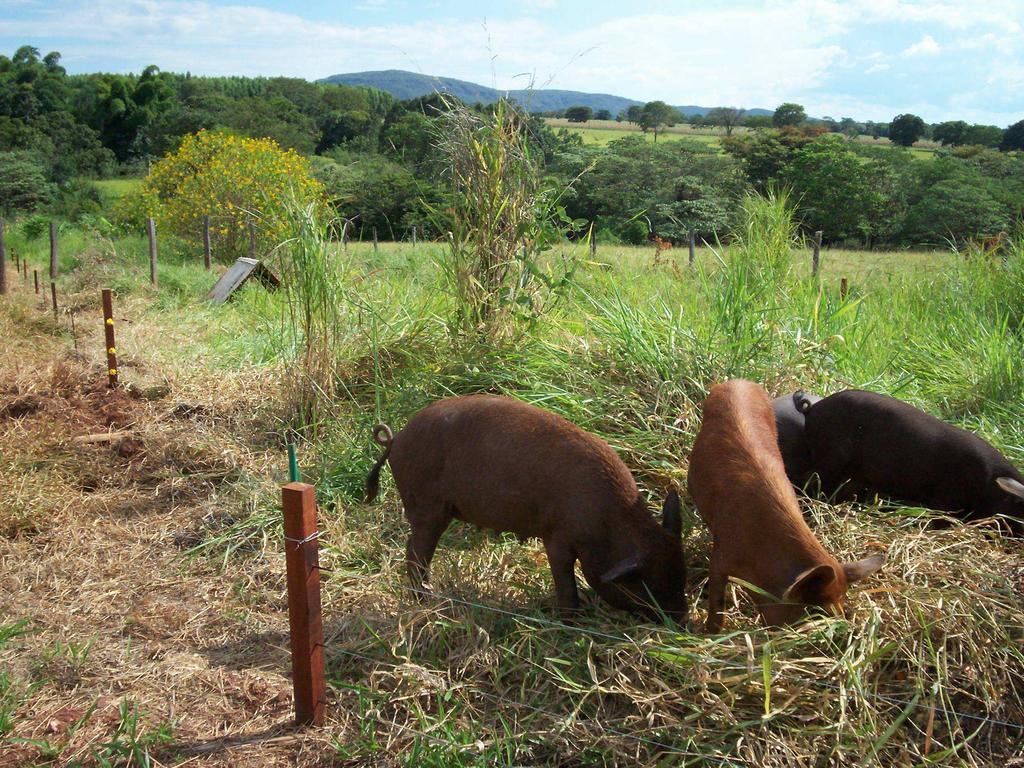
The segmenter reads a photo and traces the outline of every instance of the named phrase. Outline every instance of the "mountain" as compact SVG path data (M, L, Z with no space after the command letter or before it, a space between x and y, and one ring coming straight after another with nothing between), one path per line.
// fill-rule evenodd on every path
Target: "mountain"
M332 75L317 82L372 87L385 91L402 100L430 94L436 91L449 93L468 104L479 102L486 104L494 102L504 95L523 105L530 111L538 112L559 111L571 106L587 106L596 111L607 108L614 116L631 105L642 105L643 102L619 96L566 90L544 89L521 89L504 92L500 90L453 78L426 75L400 70L384 70ZM685 115L705 114L712 108L694 105L682 105L675 108ZM748 115L771 115L773 110L759 109L749 109Z

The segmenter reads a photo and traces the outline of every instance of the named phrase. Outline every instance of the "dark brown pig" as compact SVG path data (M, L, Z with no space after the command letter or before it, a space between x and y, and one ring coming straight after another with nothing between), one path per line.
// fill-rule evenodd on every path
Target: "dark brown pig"
M819 473L824 491L849 497L860 491L888 496L910 504L916 504L951 513L965 521L995 517L1014 535L1024 535L1024 476L996 449L977 435L946 423L898 399L867 391L845 390L817 402L803 402L798 406L805 413L807 442L813 471Z
M730 576L749 583L768 594L750 593L765 623L773 625L792 622L802 616L808 606L818 606L833 612L841 612L848 584L879 570L885 559L879 554L854 563L841 564L823 548L803 519L795 493L786 473L778 445L772 404L765 390L752 382L735 380L714 386L704 404L703 422L691 454L688 479L689 491L713 537L708 587L709 597L708 632L716 632L722 627L725 587Z
M778 443L787 474L793 484L799 488L803 488L813 474L811 459L805 433L805 411L808 406L820 401L821 397L798 390L790 395L786 395L775 398L772 403L777 431Z
M558 607L571 610L580 606L573 566L578 559L587 582L612 606L656 617L659 610L679 621L687 614L685 567L678 496L672 491L665 501L661 526L652 517L629 470L608 444L559 416L508 397L477 395L439 400L416 414L396 436L383 424L374 429L374 438L386 448L367 478L367 502L376 498L382 464L388 460L412 530L407 545L407 572L414 589L421 589L439 538L453 519L543 541L554 580Z

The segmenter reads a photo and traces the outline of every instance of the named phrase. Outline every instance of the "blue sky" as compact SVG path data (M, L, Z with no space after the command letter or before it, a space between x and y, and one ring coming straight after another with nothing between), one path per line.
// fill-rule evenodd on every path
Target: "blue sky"
M0 49L9 54L22 43L61 52L69 72L138 71L150 63L167 70L204 74L285 75L314 79L337 73L377 69L401 69L460 78L501 88L539 86L609 93L645 100L661 99L671 103L772 108L783 101L798 101L813 115L888 120L899 112L912 111L930 121L957 119L1006 125L1024 118L1024 0L976 0L969 2L918 0L770 0L762 2L685 2L522 0L503 2L411 2L407 0L289 3L272 0L75 0L0 0Z

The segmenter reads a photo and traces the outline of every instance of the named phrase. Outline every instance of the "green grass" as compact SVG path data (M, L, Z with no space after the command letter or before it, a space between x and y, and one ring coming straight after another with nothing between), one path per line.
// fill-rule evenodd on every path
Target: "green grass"
M611 142L628 136L639 135L650 141L654 140L654 134L642 132L639 126L625 122L592 120L585 123L573 123L561 118L545 118L545 122L550 126L556 128L565 128L580 134L587 145L605 146ZM685 123L665 128L658 136L658 141L672 141L682 139L687 139L700 142L716 149L721 147L721 139L726 135L723 128L698 128ZM916 159L931 159L935 157L938 146L931 142L921 141L909 149L910 155ZM857 137L858 142L879 146L893 147L889 139L878 139L865 135ZM734 129L734 135L738 136L750 132L750 129L739 127Z
M142 178L118 178L114 179L97 180L92 182L94 187L99 191L100 196L103 201L105 206L108 206L122 197L141 188Z
M1024 464L1024 296L1024 253L1016 252L1006 269L938 252L823 251L820 279L809 277L810 250L786 247L775 226L724 249L701 247L691 268L684 248L669 251L656 266L653 249L600 245L595 259L567 244L554 251L582 259L571 290L537 323L515 325L499 340L454 331L452 302L437 266L442 245L332 244L340 270L318 260L315 290L339 304L327 317L332 384L323 419L299 441L300 470L317 485L322 521L328 663L338 713L329 724L339 762L415 765L578 764L774 763L997 764L1023 748L1015 733L984 719L1019 722L1024 688L1024 604L1014 582L1020 549L967 526L926 532L919 510L811 503L806 511L825 547L845 558L887 546L891 561L881 575L852 595L852 620L822 618L799 627L765 631L748 610L731 610L727 634L707 637L697 624L676 630L642 625L591 600L573 627L562 626L552 610L551 581L539 547L455 524L441 540L432 582L440 597L421 604L403 590L404 523L398 496L387 472L378 506L361 505L362 482L377 453L369 430L380 419L399 429L422 406L442 396L475 392L502 392L555 411L608 440L632 469L644 493L657 501L672 482L685 488L687 457L700 424L700 403L712 383L739 376L762 382L773 395L801 386L823 394L853 385L893 394L980 434ZM175 335L153 334L147 363L163 372L200 364L214 382L219 371L240 369L274 380L304 346L285 319L287 294L250 287L229 304L213 308L201 300L212 278L197 262L194 243L169 246L157 291L148 286L141 238L120 239L104 251L85 237L76 272L65 278L91 290L101 280L149 300L145 322L174 328ZM278 497L248 480L230 524L203 531L204 541L194 552L238 574L280 563ZM710 541L692 506L684 520L691 604L699 618ZM266 406L282 426L298 426L302 410L281 394ZM133 754L132 713L124 710L116 755ZM850 296L839 298L839 278L849 278Z
M649 141L654 142L654 133L644 133L639 126L623 122L592 120L584 124L571 123L563 119L546 118L545 123L556 128L566 128L582 135L585 143L603 146L613 141L629 136L640 136ZM716 148L721 146L719 131L712 129L694 128L688 125L679 125L665 128L658 134L657 141L673 141L681 139L689 139Z

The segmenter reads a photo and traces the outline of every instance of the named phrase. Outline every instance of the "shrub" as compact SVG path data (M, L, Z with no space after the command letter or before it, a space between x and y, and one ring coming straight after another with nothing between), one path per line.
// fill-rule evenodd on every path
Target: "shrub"
M437 208L444 207L440 187L415 176L411 170L382 156L343 153L336 150L333 154L336 159L320 157L314 158L314 175L325 185L327 196L343 217L355 221L357 230L361 230L363 238L369 238L373 228L377 228L380 239L402 240L413 225L419 226L422 233L426 217L424 204Z
M31 211L49 203L52 199L55 187L47 181L45 166L37 156L30 152L16 151L14 152L0 152L0 211Z
M49 229L50 221L50 217L41 214L37 214L29 217L22 221L21 226L21 233L26 240L33 241L42 237Z
M60 187L60 195L55 208L55 212L72 221L79 221L84 215L97 215L103 210L103 202L99 192L91 182L83 179L74 179Z
M201 231L203 215L210 215L215 253L233 258L246 252L248 247L248 221L258 219L258 240L260 249L266 251L281 241L289 230L288 208L294 202L302 205L322 199L323 186L310 175L308 162L293 151L281 149L273 140L243 138L220 132L202 131L184 139L178 151L157 162L145 180L139 193L122 200L118 207L118 220L139 226L139 217L154 216L164 230L195 240Z

